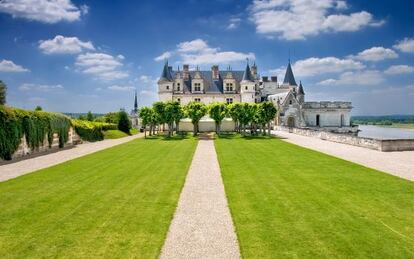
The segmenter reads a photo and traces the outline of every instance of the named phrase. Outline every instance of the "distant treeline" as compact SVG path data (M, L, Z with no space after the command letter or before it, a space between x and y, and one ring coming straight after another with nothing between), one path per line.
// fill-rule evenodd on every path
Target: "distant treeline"
M352 116L351 120L352 124L365 125L391 125L397 123L405 124L414 123L414 115L388 115L384 116Z
M76 118L75 119L79 118L86 117L88 113L62 113L72 118ZM91 114L95 117L100 117L105 115L106 114L97 113L93 113Z

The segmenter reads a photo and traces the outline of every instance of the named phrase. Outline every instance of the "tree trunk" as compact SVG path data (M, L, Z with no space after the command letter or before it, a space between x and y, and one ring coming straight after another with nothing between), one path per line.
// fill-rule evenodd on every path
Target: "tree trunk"
M219 122L217 126L218 128L218 134L220 134L221 130L221 122Z
M150 125L149 132L149 136L152 136L152 125Z
M196 136L197 134L197 123L193 123L193 136Z
M268 134L270 137L271 133L270 122L267 123L268 130Z
M146 138L146 127L144 127L144 138Z
M176 121L176 134L180 133L179 132L179 121Z

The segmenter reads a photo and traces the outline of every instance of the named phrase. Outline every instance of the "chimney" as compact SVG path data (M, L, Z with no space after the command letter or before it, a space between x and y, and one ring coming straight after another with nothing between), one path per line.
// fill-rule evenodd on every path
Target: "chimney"
M211 69L212 69L212 76L213 80L218 80L219 78L219 66L217 65L213 65Z
M263 76L262 79L263 82L268 82L268 76Z
M273 82L277 82L277 76L271 76L271 81Z
M188 64L184 64L183 67L183 79L185 80L189 80L189 66Z

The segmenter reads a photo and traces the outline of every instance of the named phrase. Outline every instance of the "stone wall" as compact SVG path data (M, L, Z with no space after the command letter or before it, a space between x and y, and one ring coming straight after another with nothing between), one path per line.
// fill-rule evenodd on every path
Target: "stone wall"
M204 118L200 120L199 125L199 131L202 132L214 132L215 130L215 121L210 118ZM222 121L221 126L221 132L230 132L235 131L235 123L231 120L232 119L226 118ZM188 132L192 132L193 130L193 124L192 124L190 119L182 119L180 122L179 127L179 131Z
M405 151L414 150L414 139L407 139L385 140L366 138L356 136L348 134L340 134L310 129L291 128L280 126L274 128L282 131L286 131L300 135L311 137L319 138L324 140L357 146L371 149L378 150L383 152L398 151Z
M49 147L49 142L48 144L47 136L45 136L44 142L38 147L40 148L32 149L27 145L26 138L24 135L18 148L14 154L12 156L12 160L18 158L34 154L36 154L59 149L59 137L57 133L53 134L53 139L51 147ZM75 131L73 128L70 128L68 134L68 141L65 145L65 147L74 145L82 143L82 141L80 137Z

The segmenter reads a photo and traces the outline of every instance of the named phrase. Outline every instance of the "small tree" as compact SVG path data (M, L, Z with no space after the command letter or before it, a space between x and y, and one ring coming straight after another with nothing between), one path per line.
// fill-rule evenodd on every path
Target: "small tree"
M231 103L233 104L229 104L227 108L228 112L228 115L231 117L235 124L236 131L239 132L240 132L240 125L239 127L240 120L242 113L242 104L240 103Z
M227 113L227 108L225 104L223 103L212 103L208 108L208 112L210 117L215 121L216 131L217 134L220 134L221 123L222 121L225 117Z
M239 120L242 127L242 135L244 135L246 130L246 126L253 121L256 111L256 107L257 107L255 103L252 104L248 103L243 103L241 107L241 112Z
M0 105L5 105L6 101L6 96L7 88L6 84L2 81L0 79Z
M184 111L180 103L176 102L175 103L175 109L174 116L174 120L176 127L176 131L177 135L179 131L179 124L181 119L185 117Z
M94 120L94 116L91 111L88 111L87 116L86 114L86 119L89 121L93 121Z
M153 119L154 113L154 112L151 108L147 107L142 107L139 112L139 117L140 115L142 125L144 129L144 138L146 138L146 130L147 126L151 124ZM150 137L151 135L151 128L150 130Z
M125 111L121 110L119 113L118 129L121 131L126 132L124 133L130 134L131 124L131 122L129 118L127 113Z
M166 124L166 120L165 115L166 117L165 109L165 105L167 105L163 102L159 101L160 102L155 102L153 105L153 109L155 114L157 123L159 126L164 124L165 122ZM160 130L160 127L159 128Z
M42 107L38 105L38 106L35 107L35 111L42 111Z
M187 115L191 120L193 125L193 135L196 136L198 132L198 124L201 118L206 114L207 110L206 105L202 103L198 102L190 102L185 106L185 110Z
M271 131L270 127L270 123L275 117L277 113L277 110L273 103L269 102L264 102L259 105L261 106L260 109L261 109L263 114L262 115L263 118L262 119L267 125L268 134L270 135Z

